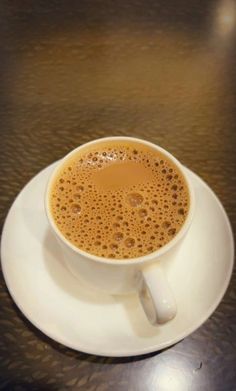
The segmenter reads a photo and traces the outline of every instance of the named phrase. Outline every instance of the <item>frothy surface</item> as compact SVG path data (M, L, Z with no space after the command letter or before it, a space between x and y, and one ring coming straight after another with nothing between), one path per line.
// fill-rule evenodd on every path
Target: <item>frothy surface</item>
M58 173L51 190L51 210L57 226L64 236L78 248L101 257L120 259L139 257L155 251L165 245L178 233L186 218L189 208L189 196L187 186L183 177L176 166L163 154L148 147L132 142L115 141L101 143L78 152L67 161Z

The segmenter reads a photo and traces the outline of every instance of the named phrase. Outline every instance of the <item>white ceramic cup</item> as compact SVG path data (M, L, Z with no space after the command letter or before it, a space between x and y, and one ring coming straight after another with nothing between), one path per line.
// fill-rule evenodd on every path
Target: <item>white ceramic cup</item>
M135 292L139 294L140 301L149 320L153 325L165 323L175 317L177 310L176 302L162 267L162 262L166 262L166 258L173 258L175 255L175 251L180 243L187 233L193 217L194 207L194 193L190 182L182 166L178 160L162 148L147 141L130 137L108 137L95 140L80 146L65 156L59 163L53 172L49 180L46 191L45 202L46 212L50 225L60 244L65 262L69 270L80 280L82 280L91 287L110 294L126 294ZM190 204L189 211L185 221L177 235L169 242L161 248L145 256L129 259L116 260L96 256L79 249L67 240L58 229L54 221L50 208L50 199L51 187L58 172L65 163L71 156L84 149L90 146L94 147L100 143L115 141L133 142L148 146L155 151L159 151L175 164L184 177L189 190Z

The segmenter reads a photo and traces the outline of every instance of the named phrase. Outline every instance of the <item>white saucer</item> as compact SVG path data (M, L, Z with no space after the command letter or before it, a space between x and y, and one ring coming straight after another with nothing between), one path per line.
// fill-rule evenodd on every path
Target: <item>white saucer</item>
M49 228L45 214L43 198L47 181L56 163L42 171L28 183L13 203L5 223L1 244L2 266L7 286L16 304L27 318L40 330L53 339L71 348L88 353L109 356L127 356L138 355L159 350L174 344L196 330L214 311L223 297L230 280L233 264L233 236L227 216L221 204L209 187L196 175L187 170L196 191L196 212L192 226L177 256L173 261L166 263L166 273L177 300L178 310L176 318L164 326L156 327L150 325L146 319L136 295L117 297L95 293L80 285L64 266L61 257L60 250Z

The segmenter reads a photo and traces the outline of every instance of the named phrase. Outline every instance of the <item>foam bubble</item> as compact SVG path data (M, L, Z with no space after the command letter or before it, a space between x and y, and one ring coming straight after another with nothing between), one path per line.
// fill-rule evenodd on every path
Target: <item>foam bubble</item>
M162 224L162 227L165 229L169 228L171 225L172 224L168 221L164 221Z
M115 234L114 232L113 239L117 241L121 241L122 240L124 236L122 232L116 232Z
M125 238L125 245L127 248L131 248L134 247L135 243L135 239L131 238L127 238L126 240Z
M117 249L118 249L118 245L115 243L111 243L110 245L110 249L114 250Z
M81 195L77 193L75 193L73 197L75 197L73 198L77 200L81 198Z
M138 213L141 218L143 218L147 216L148 214L147 210L145 209L140 209Z
M139 193L131 193L127 195L127 201L129 205L133 207L137 207L141 205L143 201L143 196Z
M72 213L76 214L80 214L81 210L81 208L79 204L73 204L72 203L71 208Z
M172 228L168 230L168 235L171 236L175 235L176 231L176 229L174 228Z

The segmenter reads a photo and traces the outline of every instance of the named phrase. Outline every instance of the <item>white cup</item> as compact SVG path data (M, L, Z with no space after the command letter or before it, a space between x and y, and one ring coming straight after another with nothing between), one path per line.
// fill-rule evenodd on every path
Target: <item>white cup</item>
M175 317L177 310L176 302L163 270L162 263L166 261L166 257L171 260L175 255L175 251L187 233L192 221L194 209L194 193L190 182L180 162L168 152L156 145L140 139L129 137L109 137L98 139L80 146L68 154L62 159L54 170L49 180L46 191L45 200L46 213L51 227L59 242L64 259L68 269L80 280L82 280L91 287L110 294L119 294L138 293L141 303L149 321L154 325L166 323ZM50 208L50 199L51 187L58 172L68 159L75 154L80 151L91 146L99 145L100 142L110 142L115 140L141 144L165 155L180 171L185 179L189 192L190 202L189 211L185 221L177 235L169 242L161 248L145 256L129 259L115 260L96 256L86 252L78 248L68 241L59 230L54 221Z

